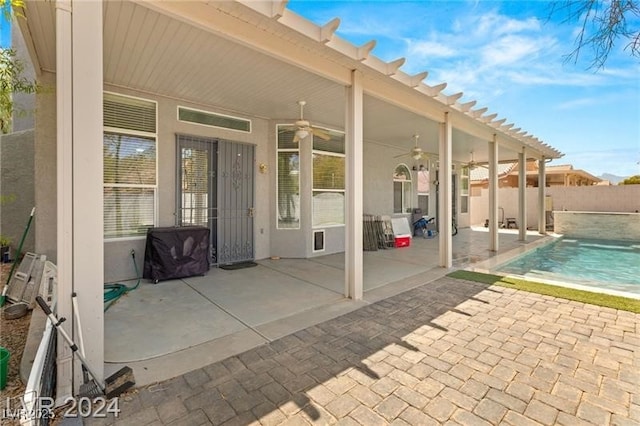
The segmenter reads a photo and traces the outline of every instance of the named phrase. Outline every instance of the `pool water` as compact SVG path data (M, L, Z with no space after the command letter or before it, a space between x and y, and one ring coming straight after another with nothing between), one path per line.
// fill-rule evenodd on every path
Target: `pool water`
M539 278L567 282L607 290L621 291L640 295L640 242L562 238L555 242L539 248L497 268L498 272L521 275L531 278Z

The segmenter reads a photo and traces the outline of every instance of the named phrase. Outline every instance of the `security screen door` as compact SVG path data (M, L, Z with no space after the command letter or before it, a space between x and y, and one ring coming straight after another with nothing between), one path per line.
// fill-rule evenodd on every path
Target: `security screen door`
M210 260L212 265L241 262L254 259L253 226L254 186L254 166L255 146L230 142L215 139L178 135L177 140L178 149L177 222L178 226L196 225L210 228Z

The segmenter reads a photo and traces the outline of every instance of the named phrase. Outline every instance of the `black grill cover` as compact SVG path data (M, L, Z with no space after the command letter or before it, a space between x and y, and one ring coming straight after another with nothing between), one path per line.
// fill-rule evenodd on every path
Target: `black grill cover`
M175 279L205 274L209 269L209 229L205 227L197 227L176 227L150 228L147 233L143 277L156 282L163 280Z

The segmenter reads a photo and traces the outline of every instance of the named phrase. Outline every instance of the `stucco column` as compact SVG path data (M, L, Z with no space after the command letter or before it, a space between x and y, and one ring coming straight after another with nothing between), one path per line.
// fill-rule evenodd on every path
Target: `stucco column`
M546 215L545 208L546 178L545 167L546 165L544 156L539 160L538 179L538 231L541 235L546 233Z
M102 2L69 0L56 2L57 108L57 124L58 216L57 223L58 275L57 310L58 316L72 318L71 305L71 294L75 291L78 296L78 301L86 359L101 381L104 370L103 255L103 136L102 102L103 78ZM73 389L77 390L81 382L72 383L73 367L66 343L59 339L58 380L58 399L68 396ZM62 323L75 339L72 320Z
M452 265L452 126L448 112L444 113L444 122L440 124L439 145L439 210L438 214L440 267L450 268Z
M72 241L73 215L72 150L73 146L72 139L72 57L71 0L56 2L56 77L57 141L57 280L57 315L61 317L72 318L71 295L73 291L73 246ZM72 353L67 344L60 338L57 342L57 389L58 401L61 402L73 393L72 380L73 374ZM67 321L60 325L66 330L68 335L72 335L71 322Z
M489 251L498 251L499 247L498 224L498 145L494 134L493 140L488 143L489 171Z
M518 156L519 169L518 182L519 180L518 189L518 212L519 234L519 241L526 241L527 221L526 185L526 149L524 146Z
M363 91L362 74L354 69L352 73L352 85L346 89L346 118L345 122L346 154L346 209L345 244L345 296L357 300L363 299L363 186Z

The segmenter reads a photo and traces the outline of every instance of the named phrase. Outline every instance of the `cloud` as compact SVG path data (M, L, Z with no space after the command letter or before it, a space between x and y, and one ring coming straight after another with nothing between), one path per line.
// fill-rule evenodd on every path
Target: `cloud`
M586 106L590 106L595 105L599 103L597 99L591 98L581 98L579 99L575 99L557 104L556 109L560 110L564 110L577 109Z
M493 12L491 12L486 14L478 16L474 26L476 36L493 37L504 35L530 31L537 32L541 30L541 23L537 18L533 17L523 20L518 20Z
M512 35L508 35L486 45L481 51L481 60L485 65L492 66L501 66L515 64L515 65L524 60L528 61L538 56L544 46L553 46L554 40L548 37L536 38Z
M428 40L420 41L408 40L407 43L408 46L407 51L407 55L412 58L418 57L427 58L431 58L435 57L442 58L447 58L456 56L457 52L454 48L443 43Z

